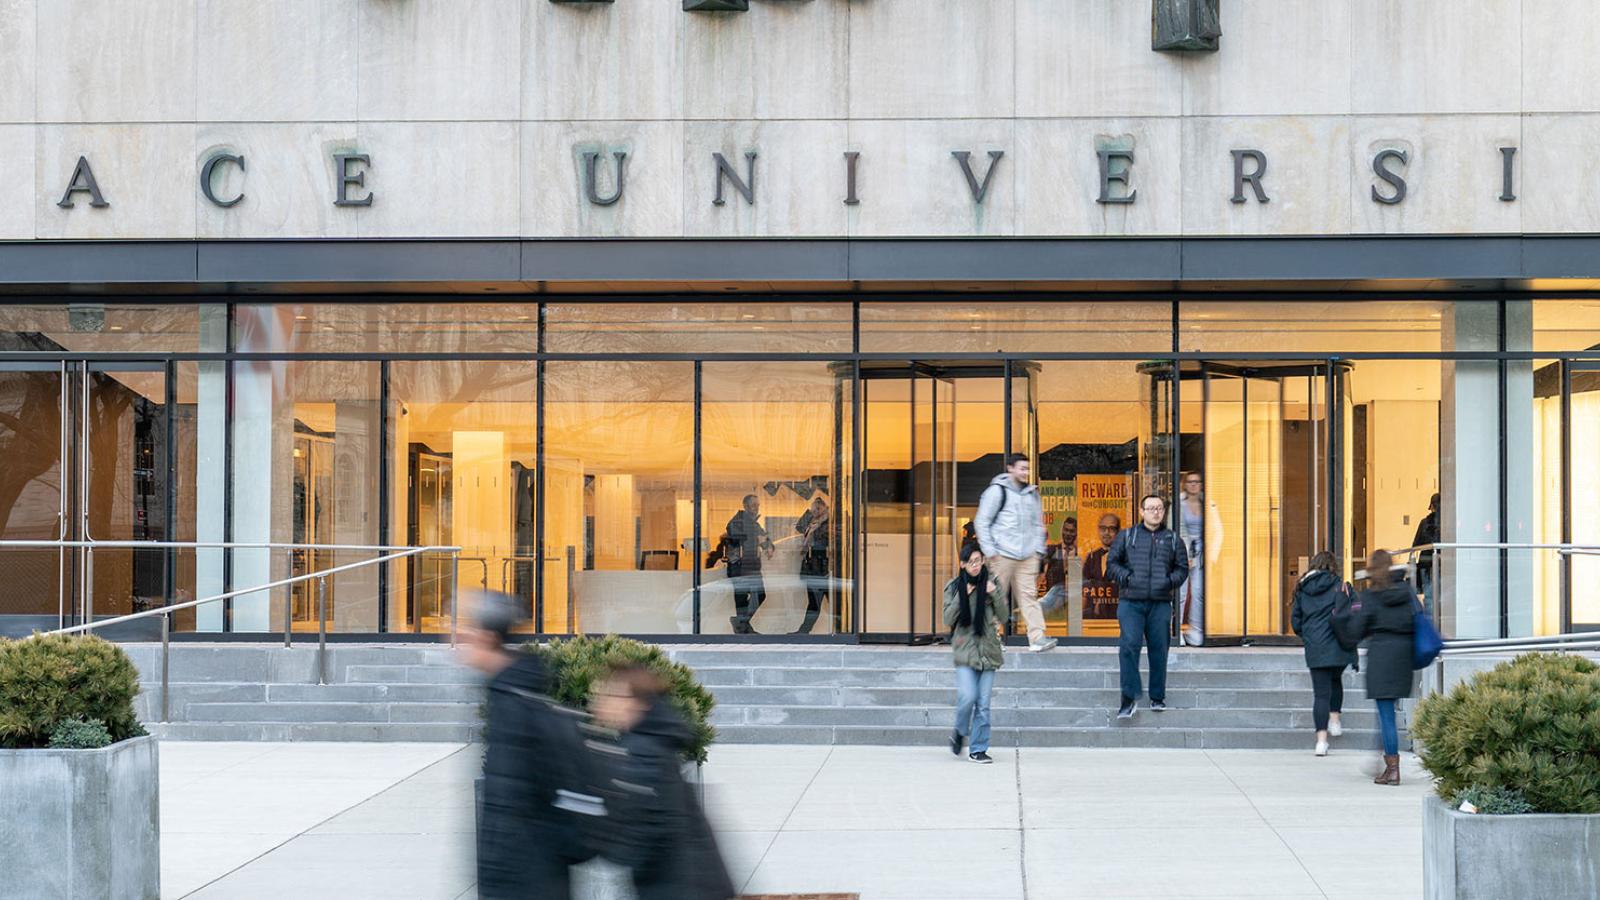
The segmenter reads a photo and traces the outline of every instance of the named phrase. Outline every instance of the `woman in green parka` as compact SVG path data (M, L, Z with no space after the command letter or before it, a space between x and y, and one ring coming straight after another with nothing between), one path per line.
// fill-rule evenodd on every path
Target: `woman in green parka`
M998 629L1010 616L1005 590L989 572L978 543L967 543L962 546L959 556L962 571L944 587L943 619L950 630L950 639L956 668L957 702L954 728L950 741L951 752L959 758L965 742L970 738L968 759L977 763L993 763L987 752L990 734L990 702L995 674L1003 664L1003 648Z

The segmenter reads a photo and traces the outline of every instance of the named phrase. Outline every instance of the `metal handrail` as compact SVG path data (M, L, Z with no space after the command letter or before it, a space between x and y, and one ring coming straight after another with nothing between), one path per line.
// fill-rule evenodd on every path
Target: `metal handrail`
M319 633L317 661L320 684L327 684L327 579L333 575L423 554L448 552L452 560L452 584L458 584L460 546L330 545L274 542L100 541L92 539L79 541L0 540L0 548L28 548L83 549L91 561L94 548L162 549L170 548L219 549L261 549L375 551L386 554L258 585L97 621L92 620L91 606L86 602L86 621L81 624L39 633L35 635L65 635L91 632L96 629L159 616L161 629L161 721L169 720L170 666L170 617L171 613L237 597L314 580L317 584L318 628ZM456 645L459 603L452 599L450 644ZM285 647L292 646L292 620L285 614ZM285 607L287 614L290 604L286 596ZM487 566L485 562L484 584L487 580Z

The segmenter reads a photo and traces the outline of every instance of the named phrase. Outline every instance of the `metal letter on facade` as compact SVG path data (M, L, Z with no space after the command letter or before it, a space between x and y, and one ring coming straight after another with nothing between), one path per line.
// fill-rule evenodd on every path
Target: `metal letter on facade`
M1514 190L1514 158L1517 151L1517 147L1501 147L1500 151L1502 156L1502 190L1499 196L1500 201L1510 202L1517 200Z
M335 206L371 206L375 195L370 191L362 198L351 198L348 194L348 188L352 185L359 187L365 187L365 170L358 172L351 172L350 163L357 163L370 166L370 157L366 154L334 154L335 172L337 183Z
M597 188L597 168L599 153L592 151L583 153L585 177L585 192L589 203L600 206L609 206L614 204L621 198L624 188L624 162L627 155L625 151L613 151L616 162L614 189L609 197L601 197Z
M1111 184L1118 181L1127 189L1135 157L1133 149L1099 149L1097 153L1099 170L1100 192L1096 202L1103 204L1134 204L1137 194L1137 189L1128 190L1125 195L1115 196L1111 195ZM1112 162L1119 159L1127 164L1119 169L1113 170Z
M1397 160L1403 166L1409 163L1409 155L1404 151L1390 148L1380 151L1374 157L1372 166L1374 173L1382 180L1394 187L1394 194L1387 196L1381 195L1375 184L1370 188L1373 201L1387 205L1397 205L1405 199L1407 192L1407 183L1400 173L1387 168L1385 164L1392 159Z
M754 205L754 187L755 183L754 166L757 155L756 151L746 151L748 180L742 180L721 153L713 153L717 169L716 187L713 204L718 206L725 205L723 192L724 180L731 181L735 190L742 196L747 204Z
M1233 191L1231 202L1235 204L1245 204L1244 187L1246 183L1250 185L1258 203L1265 204L1270 202L1260 181L1267 169L1267 159L1262 151L1254 149L1236 149L1231 151L1233 164ZM1245 159L1253 160L1255 164L1253 170L1247 173L1244 169Z
M952 151L952 155L959 163L970 189L975 203L983 204L999 161L1004 157L1004 151L990 150L988 154L990 162L981 183L977 179L971 167L970 160L970 151Z
M860 154L858 151L848 151L844 153L847 163L847 192L844 201L844 205L859 205L860 201L857 194L857 171Z
M81 192L90 194L90 207L101 208L111 205L103 197L89 163L85 156L80 156L65 192L57 205L62 208L70 209L75 205L72 199L72 194Z
M714 12L718 11L739 12L748 11L748 0L683 0L683 10L688 11L701 11Z
M244 198L243 192L228 200L219 199L214 193L213 182L215 170L223 163L235 163L242 172L246 171L245 161L243 156L224 152L215 154L208 159L201 170L201 189L207 200L218 207L227 208L234 206Z

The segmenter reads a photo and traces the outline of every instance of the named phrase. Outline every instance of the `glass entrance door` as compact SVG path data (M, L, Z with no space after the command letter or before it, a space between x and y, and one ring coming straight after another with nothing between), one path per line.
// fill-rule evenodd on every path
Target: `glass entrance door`
M1200 561L1197 574L1184 588L1179 622L1189 643L1278 642L1291 638L1290 615L1294 587L1316 553L1326 549L1342 562L1348 577L1350 536L1345 511L1350 507L1348 362L1253 361L1187 361L1178 366L1181 406L1177 452L1181 481L1172 521ZM1145 367L1155 385L1170 378L1169 364Z
M1562 396L1565 452L1563 456L1561 496L1565 498L1561 541L1582 545L1600 545L1600 506L1592 501L1600 492L1600 361L1580 360L1563 365ZM1600 553L1580 552L1563 558L1567 596L1560 599L1562 610L1562 631L1600 631Z
M892 362L861 365L862 425L862 611L858 629L868 639L919 642L935 640L946 631L942 618L942 587L956 573L956 555L983 488L1002 471L1008 433L1014 446L1032 451L1032 404L1026 403L1031 367L1013 361L1011 390L1007 392L1005 363Z
M170 499L177 471L177 403L166 363L123 362L102 364L70 361L43 363L9 362L0 365L0 478L0 536L12 540L58 540L139 541L172 539L173 525ZM175 554L169 550L103 547L92 554L54 549L7 549L2 560L13 588L0 601L0 634L18 635L81 621L86 615L103 618L165 605L173 595ZM131 627L110 632L115 637L148 636L150 630Z

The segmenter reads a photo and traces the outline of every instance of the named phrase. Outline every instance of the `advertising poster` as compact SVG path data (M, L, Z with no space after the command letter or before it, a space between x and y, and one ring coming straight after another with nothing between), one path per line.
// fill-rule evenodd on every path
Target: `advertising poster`
M1106 572L1106 558L1117 533L1133 521L1133 477L1129 475L1078 475L1076 483L1079 553L1083 560L1083 615L1086 620L1116 619L1117 587Z
M1077 516L1076 482L1069 480L1045 480L1038 483L1041 499L1044 521L1047 532L1047 543L1052 544L1060 543L1062 539L1062 526L1065 518Z
M1077 557L1076 482L1071 480L1042 480L1038 484L1047 536L1046 558L1041 568L1038 589L1046 621L1047 633L1057 635L1081 633L1081 560Z

